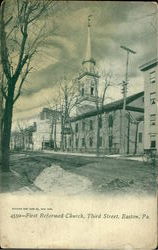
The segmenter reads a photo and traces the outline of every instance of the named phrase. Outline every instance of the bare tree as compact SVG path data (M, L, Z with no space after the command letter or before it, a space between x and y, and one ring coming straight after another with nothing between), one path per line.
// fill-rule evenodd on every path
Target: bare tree
M23 151L26 147L25 142L26 131L26 127L24 127L20 124L19 120L17 124L19 134L20 134L22 141L22 149Z
M55 2L51 0L47 1L48 0L20 0L10 1L4 0L1 6L0 13L0 55L3 72L6 80L6 85L1 85L1 89L4 100L4 110L2 132L2 171L9 171L9 148L11 132L12 123L13 109L15 103L21 95L22 88L25 82L25 80L32 68L31 64L33 56L35 55L40 44L44 39L44 35L43 31L45 26L41 25L40 18L45 14L48 9L55 7Z
M73 131L70 116L71 116L71 112L75 106L77 101L76 98L76 83L74 79L71 78L73 77L67 76L63 76L57 84L58 87L56 91L56 95L50 98L52 99L46 101L48 107L51 112L50 115L50 123L51 127L50 134L50 140L52 140L54 144L54 150L58 149L57 148L56 138L57 136L57 123L60 118L61 128L61 144L60 146L63 151L66 149L65 142L67 135L70 135L72 143L72 150L73 148Z
M61 122L61 106L59 96L58 94L55 98L54 96L51 101L47 100L47 105L50 112L49 113L50 130L50 145L51 149L53 147L55 151L56 151L58 147L57 146L57 123L60 119Z
M66 139L66 134L68 134L70 135L71 145L71 150L73 150L74 136L73 130L70 117L71 116L71 112L76 105L77 103L77 94L76 87L77 89L76 81L75 79L69 78L64 76L64 77L60 82L60 90L59 88L61 106L62 118L62 123L61 121L62 126L61 131L62 135L61 142L61 149L64 150L66 149L64 145L65 137Z
M1 89L0 91L0 141L1 143L2 134L2 130L3 116L3 97ZM4 74L2 72L2 66L0 62L0 86L4 86ZM2 155L2 145L0 142L0 163L1 165Z

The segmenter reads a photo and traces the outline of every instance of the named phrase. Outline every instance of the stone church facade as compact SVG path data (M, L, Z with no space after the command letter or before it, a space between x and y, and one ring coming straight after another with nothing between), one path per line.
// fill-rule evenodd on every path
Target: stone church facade
M100 111L100 120L99 125L100 129L99 148L99 152L105 154L116 154L120 153L121 139L121 127L122 115L123 99L103 106L103 110ZM72 118L71 119L72 126L73 130L73 136L67 134L66 139L67 151L84 152L95 153L97 145L97 129L98 123L97 116L97 112L98 111L94 110L89 112L84 113ZM125 136L126 140L125 151L128 154L139 154L143 153L143 126L144 124L143 119L144 115L143 102L144 92L140 92L127 98L126 114L125 125Z

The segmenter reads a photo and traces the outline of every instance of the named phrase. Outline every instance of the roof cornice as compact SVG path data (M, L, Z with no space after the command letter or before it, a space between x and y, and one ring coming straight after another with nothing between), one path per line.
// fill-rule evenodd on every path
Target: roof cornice
M109 103L105 105L98 111L96 109L79 115L71 118L71 120L72 122L86 118L94 116L96 116L98 112L100 114L107 112L118 110L123 108L123 97L122 99L115 101L111 103ZM128 109L128 104L135 100L144 95L144 91L143 91L136 94L132 95L128 97L127 96L126 102L127 106L126 107L127 110L131 110L132 109L134 111L143 113L143 109L140 109L136 107L131 107L130 105Z
M140 66L139 69L142 71L146 71L151 68L156 67L154 66L158 65L158 58L154 58L156 59L151 59L153 60L149 61L146 63Z

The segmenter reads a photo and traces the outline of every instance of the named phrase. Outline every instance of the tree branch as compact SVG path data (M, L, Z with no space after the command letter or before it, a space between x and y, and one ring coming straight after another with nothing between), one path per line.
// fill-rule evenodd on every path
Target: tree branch
M13 17L12 15L5 23L4 25L7 26L12 19Z
M50 0L44 3L43 1L43 7L41 7L41 9L34 17L30 18L30 20L28 22L29 24L33 22L33 21L38 19L46 9L50 6L52 2L54 2L54 6L53 7L55 6L55 1L54 0ZM31 10L31 6L30 9L33 13L32 9L33 10L36 10L37 8L36 6L35 9L33 7ZM39 9L39 6L38 7Z
M16 25L14 26L13 27L7 35L6 38L6 41L14 30L14 29L18 27Z
M30 63L30 59L29 62L27 64L26 70L22 78L19 86L17 95L16 96L13 101L13 103L15 103L21 94L21 90L24 82L26 78L26 77L31 70L33 68L29 68Z
M6 43L6 35L5 31L4 14L5 6L5 2L3 2L0 12L0 39L1 45L0 43L1 51L1 61L5 75L8 80L10 80L11 79L10 64L8 56L8 51Z
M2 85L1 89L3 96L5 99L6 100L7 100L7 96L8 97Z

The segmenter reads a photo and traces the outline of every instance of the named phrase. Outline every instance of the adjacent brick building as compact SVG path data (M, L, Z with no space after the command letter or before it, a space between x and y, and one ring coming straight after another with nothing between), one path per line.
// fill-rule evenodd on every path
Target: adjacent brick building
M56 110L52 110L48 108L43 108L43 109L39 115L37 120L36 123L36 130L33 134L33 148L34 150L51 149L58 149L60 148L61 138L61 114L60 112Z

